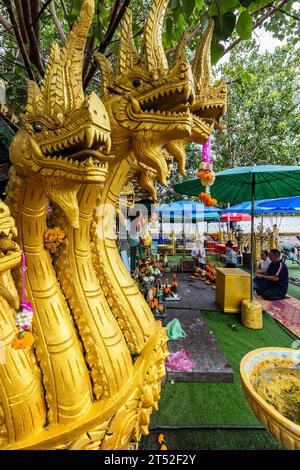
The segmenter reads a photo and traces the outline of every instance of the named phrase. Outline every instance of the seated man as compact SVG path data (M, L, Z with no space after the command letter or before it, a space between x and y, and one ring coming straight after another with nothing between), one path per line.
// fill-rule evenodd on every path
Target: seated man
M254 280L254 287L257 293L267 300L280 300L285 298L288 288L288 270L286 266L280 259L280 251L276 249L271 249L269 255L271 262L267 270L267 274L260 274L259 272Z

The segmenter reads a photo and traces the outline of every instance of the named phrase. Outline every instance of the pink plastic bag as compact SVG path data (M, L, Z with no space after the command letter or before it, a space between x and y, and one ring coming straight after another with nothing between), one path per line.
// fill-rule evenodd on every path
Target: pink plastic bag
M170 369L184 372L188 372L192 371L193 368L195 368L195 362L192 360L188 358L189 354L189 352L183 348L182 349L178 351L175 353L170 353L168 356L166 365L168 369Z

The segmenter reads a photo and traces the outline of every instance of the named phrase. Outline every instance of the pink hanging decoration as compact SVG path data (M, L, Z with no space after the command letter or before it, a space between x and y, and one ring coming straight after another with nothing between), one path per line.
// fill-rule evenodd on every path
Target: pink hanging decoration
M207 164L213 164L213 162L211 156L211 144L212 138L210 135L207 142L203 144L202 153L202 162L206 163Z
M11 343L11 347L15 349L23 349L32 345L34 341L32 334L28 331L32 324L33 314L33 308L31 302L26 302L26 277L26 267L25 254L22 250L21 259L22 281L22 297L21 301L20 308L16 316L16 325L19 331L18 333Z

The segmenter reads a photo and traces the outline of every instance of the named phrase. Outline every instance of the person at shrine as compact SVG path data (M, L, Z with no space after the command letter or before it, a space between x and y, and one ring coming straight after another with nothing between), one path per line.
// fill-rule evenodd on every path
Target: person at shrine
M270 257L269 259L269 254L268 250L263 250L261 253L261 258L258 264L257 274L266 274L269 266L271 262Z
M139 251L140 257L141 259L142 257L142 248L140 244L140 239L141 241L140 234L141 236L142 219L141 215L139 211L137 211L134 219L130 224L129 238L130 250L130 269L132 274L137 266L137 250Z
M288 289L288 285L289 279L287 266L281 260L281 255L280 251L276 249L272 249L270 252L270 257L271 263L270 263L266 274L257 273L256 277L254 280L254 287L257 293L267 300L279 300L284 299L287 293Z
M206 264L206 252L203 243L200 242L202 241L197 241L199 242L196 242L192 249L192 255L193 257L196 261L196 265L201 268L204 269Z
M230 240L228 241L227 241L225 245L226 249L226 254L224 255L222 255L224 259L225 263L225 267L236 267L237 265L237 254L233 249L233 244Z

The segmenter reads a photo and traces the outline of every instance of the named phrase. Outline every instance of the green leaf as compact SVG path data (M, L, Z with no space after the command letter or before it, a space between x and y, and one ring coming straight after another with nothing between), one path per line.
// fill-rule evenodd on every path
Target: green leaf
M174 23L177 24L179 20L179 17L181 13L181 9L182 8L179 7L175 8L172 12Z
M179 0L171 0L169 6L172 10L173 9L177 8L178 4L179 4Z
M173 29L173 22L171 18L172 17L167 17L166 22L166 40L168 45L170 45L172 41L173 37L172 31Z
M201 10L203 8L204 4L204 0L195 0L195 4L198 9Z
M80 11L82 5L84 0L74 0L73 7L70 15L69 16L72 20L72 21L79 15Z
M176 23L174 20L174 24L175 22L177 27L178 26L181 32L187 25L184 15L181 13L180 12L177 18L177 19Z
M192 15L195 5L195 0L181 0L181 1L186 18L188 18Z
M235 15L232 13L228 12L220 16L213 17L213 18L215 22L215 34L220 40L224 40L228 39L231 35L235 27L236 19Z
M221 8L220 2L217 0L213 0L213 1L209 9L209 15L213 17L214 16L218 16L222 13Z
M252 17L248 11L243 11L240 15L237 22L236 29L237 32L241 39L246 40L251 38L252 32Z
M247 8L252 2L252 0L239 0L239 2L243 7Z
M215 38L213 38L211 48L211 61L213 65L215 65L221 57L223 52L225 48L224 45L220 44L221 43L217 42Z
M222 13L227 13L225 12L231 11L239 7L239 3L240 4L239 0L222 0Z
M237 8L241 5L240 4L239 0L213 0L209 10L210 16L219 16Z

